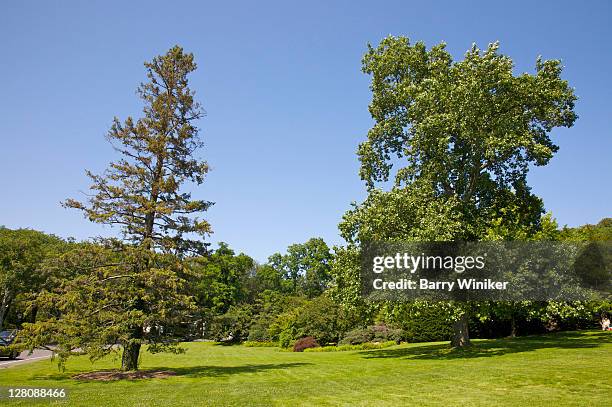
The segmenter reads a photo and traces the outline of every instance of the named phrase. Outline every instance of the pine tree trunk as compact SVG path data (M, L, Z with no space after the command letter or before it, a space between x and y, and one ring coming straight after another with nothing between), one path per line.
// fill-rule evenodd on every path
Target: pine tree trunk
M453 327L454 333L451 343L452 347L464 347L470 345L469 333L468 328L468 318L467 314L463 314L462 316L453 323Z
M122 365L121 370L126 371L133 371L138 370L138 363L139 355L141 344L137 342L128 342L124 347L122 357Z

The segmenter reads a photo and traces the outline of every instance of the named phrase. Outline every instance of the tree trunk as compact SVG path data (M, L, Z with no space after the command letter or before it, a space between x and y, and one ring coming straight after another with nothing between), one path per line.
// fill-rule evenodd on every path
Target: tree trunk
M124 345L122 357L122 365L121 370L126 371L133 371L138 370L138 362L141 345L139 342L133 342L131 341Z
M511 317L511 331L510 336L511 338L515 338L517 335L517 329L516 318L514 314L514 312Z
M6 316L11 303L11 296L9 290L5 290L0 305L0 330L2 329L4 322Z
M29 318L29 322L31 323L35 323L36 322L36 318L38 311L38 307L37 305L33 305L31 311Z
M464 347L470 345L469 333L468 328L468 316L464 313L461 317L454 322L453 325L454 334L451 343L452 347Z

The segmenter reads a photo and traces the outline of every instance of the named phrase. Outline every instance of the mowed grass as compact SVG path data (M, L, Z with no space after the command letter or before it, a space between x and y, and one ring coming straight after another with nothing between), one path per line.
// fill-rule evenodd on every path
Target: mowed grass
M41 361L0 370L0 386L24 386L68 389L68 401L56 401L52 403L82 406L268 406L272 405L289 406L337 405L356 406L399 406L406 405L429 406L523 406L612 406L612 333L589 331L564 333L509 339L475 341L474 346L466 350L451 350L446 343L405 344L380 350L312 353L293 353L274 348L252 348L240 346L221 346L208 343L186 343L186 354L178 355L143 353L140 369L162 369L175 371L177 375L169 378L106 382L79 381L72 378L76 373L117 368L120 361L108 359L93 364L85 357L69 360L64 372L59 371L55 362ZM0 400L5 405L34 405L32 401Z

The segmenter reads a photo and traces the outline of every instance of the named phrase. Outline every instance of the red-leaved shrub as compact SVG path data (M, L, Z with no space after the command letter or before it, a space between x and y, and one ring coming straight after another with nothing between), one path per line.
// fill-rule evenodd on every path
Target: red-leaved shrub
M300 339L296 341L293 347L293 351L296 352L302 352L305 350L303 349L319 347L319 345L313 336L309 336Z

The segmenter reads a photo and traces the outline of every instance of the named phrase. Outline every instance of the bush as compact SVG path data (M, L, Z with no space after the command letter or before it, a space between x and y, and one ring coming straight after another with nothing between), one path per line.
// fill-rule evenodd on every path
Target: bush
M263 291L257 300L255 307L257 311L249 330L248 341L278 341L282 330L279 326L279 316L287 314L303 305L307 301L304 297L291 296L269 291ZM287 347L297 338L290 337L284 346Z
M274 322L270 326L268 330L268 335L272 341L277 341L281 347L288 348L300 336L296 334L295 321L295 316L293 312L288 312L278 315Z
M396 341L388 341L381 343L365 343L357 345L347 345L333 346L329 346L314 348L305 349L305 352L331 352L344 351L365 350L369 350L386 348L392 346L397 345Z
M209 336L216 341L225 342L241 342L247 339L252 319L252 308L248 305L242 305L240 306L231 306L225 314L214 318L209 329Z
M255 342L264 342L269 341L269 338L266 326L258 321L251 326L249 330L248 337L248 341Z
M403 331L400 329L391 328L384 324L380 324L369 327L373 334L372 342L385 342L389 341L400 342L402 337Z
M264 291L254 304L246 304L232 305L225 314L209 317L211 321L205 333L206 337L218 341L229 343L236 343L246 341L269 342L278 340L278 333L272 337L269 331L271 322L275 321L280 313L298 308L306 302L304 298L266 291ZM288 346L297 338L292 336L286 346Z
M449 320L449 310L444 303L436 303L432 304L402 304L395 307L393 312L388 320L392 325L400 327L402 330L401 339L408 342L420 342L443 341L450 340L453 334L452 324Z
M270 327L268 331L269 335L272 340L278 340L281 347L288 347L294 341L302 337L311 336L315 338L319 343L324 344L336 343L347 330L349 324L346 315L340 306L325 296L321 296L305 303L304 305L286 313L279 315L274 323Z
M390 341L397 342L401 340L403 332L401 329L395 329L383 324L374 325L364 329L363 328L355 329L346 334L344 338L340 342L341 345L355 345L370 342L386 342Z
M296 341L293 347L293 351L296 352L302 352L306 349L319 347L319 345L313 336L309 336L300 339Z
M279 345L278 344L274 342L260 341L246 341L242 343L242 344L247 347L276 347Z
M374 336L372 331L366 328L358 328L348 332L344 337L339 343L341 345L356 345L366 343L372 341Z

